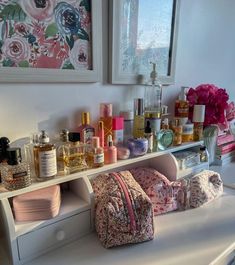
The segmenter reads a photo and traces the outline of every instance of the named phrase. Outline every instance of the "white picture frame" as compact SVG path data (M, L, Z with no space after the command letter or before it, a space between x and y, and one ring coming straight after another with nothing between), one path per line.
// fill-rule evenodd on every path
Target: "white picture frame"
M139 84L143 83L143 76L149 76L151 69L147 72L132 73L121 69L122 62L121 36L121 29L122 15L123 5L125 0L110 0L109 12L110 16L109 17L110 30L109 34L110 34L109 42L110 46L109 61L109 79L110 83L115 84ZM172 44L169 53L169 59L168 72L170 73L164 76L159 75L158 80L164 85L169 85L174 83L175 73L175 64L177 41L179 9L179 0L173 0L173 13L172 22L173 28L171 32L171 36ZM154 16L152 19L154 20Z
M102 46L102 38L100 35L102 22L101 21L101 14L102 8L100 0L91 0L91 46L92 68L91 70L81 69L77 70L73 69L60 69L38 68L31 68L9 67L0 67L0 83L68 83L91 82L99 82L101 78L102 56L101 58Z

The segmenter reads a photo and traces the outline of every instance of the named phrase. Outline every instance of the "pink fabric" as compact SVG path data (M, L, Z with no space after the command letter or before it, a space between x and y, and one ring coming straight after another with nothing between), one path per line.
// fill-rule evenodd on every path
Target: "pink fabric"
M111 247L131 243L137 243L153 239L154 233L153 218L152 203L140 186L134 179L129 171L122 171L118 174L120 178L116 178L112 173L108 174L102 174L96 177L92 182L92 184L95 196L95 224L97 233L100 240L104 247L108 248ZM132 207L131 212L129 207ZM133 226L133 222L136 224Z
M140 168L129 169L135 179L140 185L149 197L151 200L153 205L154 215L157 215L178 209L178 201L177 203L178 194L181 189L181 182L171 182L163 175L154 168L138 167Z

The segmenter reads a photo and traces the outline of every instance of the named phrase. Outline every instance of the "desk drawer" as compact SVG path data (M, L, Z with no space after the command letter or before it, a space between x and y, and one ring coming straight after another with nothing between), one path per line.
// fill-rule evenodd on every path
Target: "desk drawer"
M89 210L70 217L49 225L37 230L28 233L18 237L18 243L19 259L21 260L26 259L33 258L64 244L67 242L80 237L86 234L91 230L90 217L90 210Z

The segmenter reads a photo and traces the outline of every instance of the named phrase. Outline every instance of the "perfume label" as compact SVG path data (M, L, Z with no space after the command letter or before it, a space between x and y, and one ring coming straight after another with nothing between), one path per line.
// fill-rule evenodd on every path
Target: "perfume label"
M86 143L90 144L91 142L91 140L95 133L94 130L94 128L85 128L83 132L83 135L84 143Z
M15 173L12 175L13 179L15 179L19 177L22 177L27 176L28 172L27 174L27 171L24 171Z
M116 144L124 142L123 141L123 130L113 130L113 137L114 139L113 138L114 141L115 146Z
M47 178L47 177L51 177L57 174L57 170L56 155L56 150L54 149L55 150L45 151L39 152L39 176Z
M104 153L99 153L101 154L95 154L94 157L94 164L97 164L104 163Z

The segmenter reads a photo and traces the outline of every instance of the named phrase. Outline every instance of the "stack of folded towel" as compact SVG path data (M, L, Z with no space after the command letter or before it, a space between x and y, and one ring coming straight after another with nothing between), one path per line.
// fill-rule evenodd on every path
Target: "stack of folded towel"
M44 220L52 218L58 215L60 208L61 200L60 187L58 184L53 186L37 190L32 192L26 193L22 195L16 196L13 199L13 209L16 221L31 221Z

